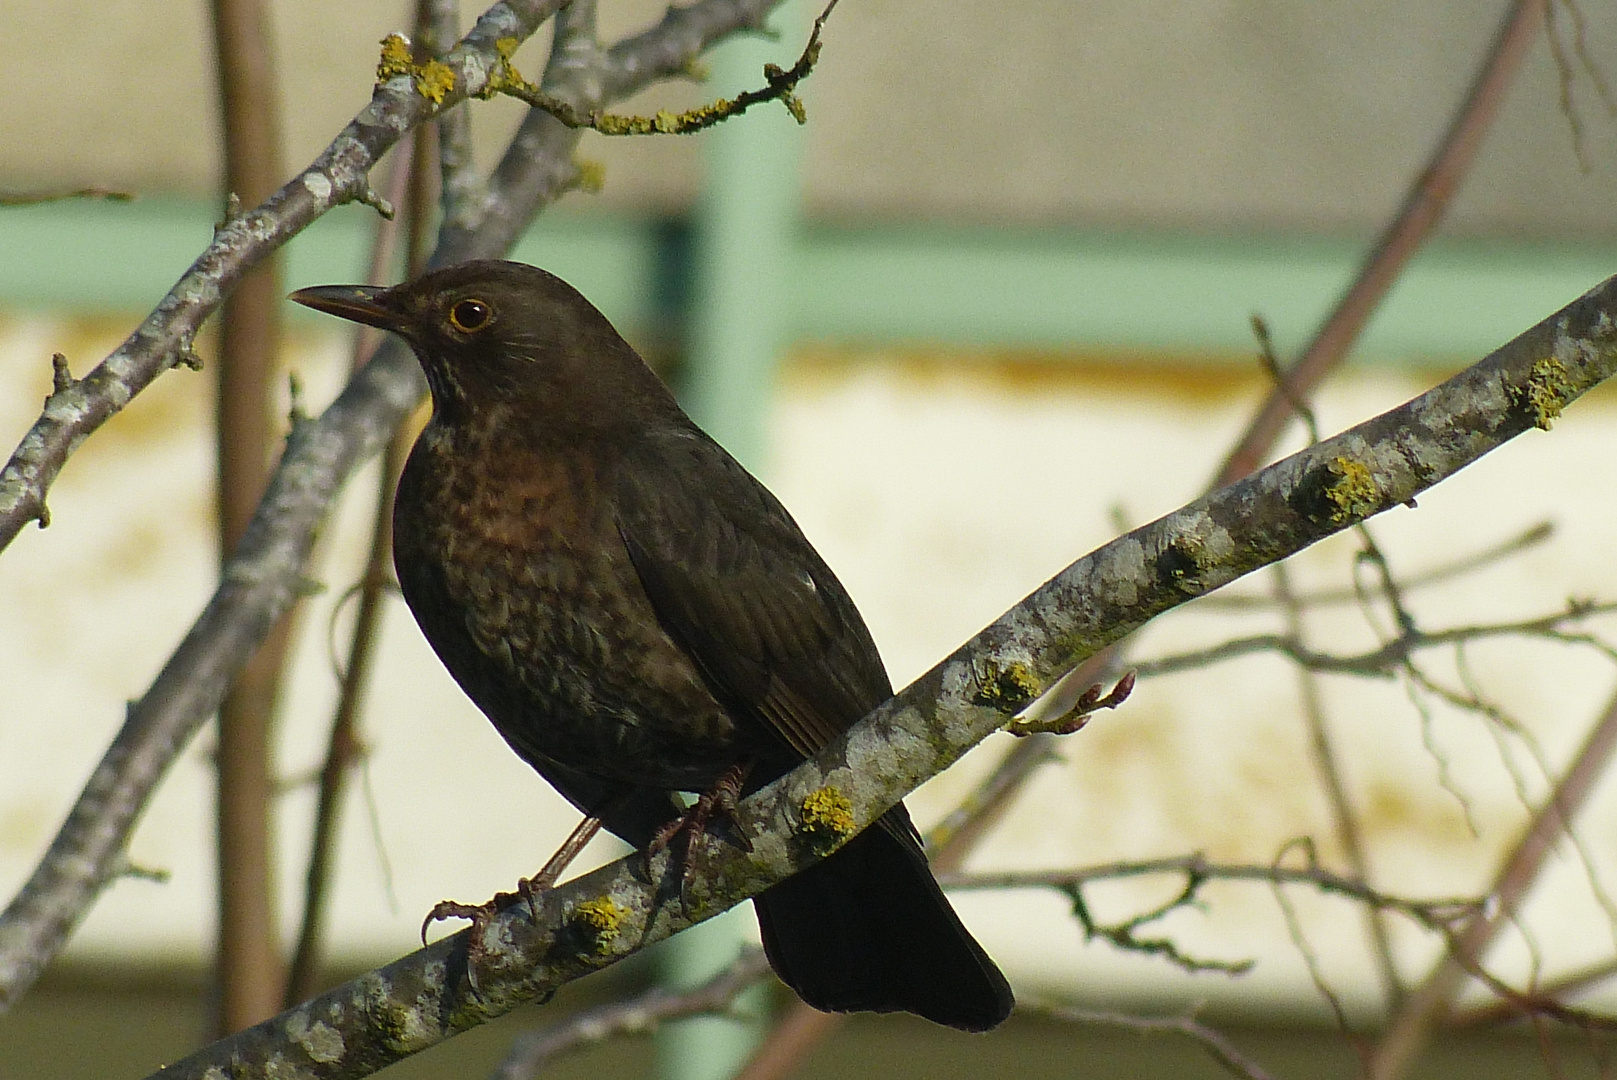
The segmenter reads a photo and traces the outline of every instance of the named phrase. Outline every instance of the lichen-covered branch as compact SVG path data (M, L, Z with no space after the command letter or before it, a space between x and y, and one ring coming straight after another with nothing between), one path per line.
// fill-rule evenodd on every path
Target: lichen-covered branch
M755 105L779 100L800 125L806 123L806 109L794 92L798 84L811 73L819 58L821 29L838 1L832 0L815 20L807 43L794 67L784 70L773 64L763 66L764 88L746 91L733 98L721 98L703 106L678 112L663 110L651 116L632 116L577 108L571 103L527 82L507 61L490 81L486 92L507 94L546 112L569 128L588 128L607 136L698 133L743 113Z
M353 201L378 203L368 183L369 170L404 133L442 109L484 89L501 56L495 42L526 40L565 0L499 0L439 63L448 83L435 100L425 96L411 79L392 74L384 61L372 100L312 163L256 209L232 216L218 227L211 243L134 333L86 377L52 393L42 413L0 473L0 550L7 546L28 521L45 518L47 490L73 450L152 381L191 353L191 343L202 323L247 270L334 206Z
M18 1000L57 951L99 891L116 876L129 835L155 786L197 729L217 710L226 686L296 595L314 538L344 480L379 450L426 390L418 366L401 343L389 339L318 419L296 423L254 519L225 568L215 594L146 693L130 707L125 723L33 874L0 917L0 1013ZM380 86L372 103L302 177L257 210L231 220L156 312L101 367L100 382L88 392L60 367L51 406L0 478L0 546L44 507L43 492L73 446L167 365L172 348L189 348L189 335L246 265L249 254L268 251L337 198L336 174L363 184L362 168L426 113L412 82L400 76ZM432 260L436 264L503 254L538 211L564 189L556 178L570 174L573 133L542 112L538 123L525 123L494 177L474 228L446 222ZM600 61L603 72L582 72L615 97L632 93L668 71L676 46L696 51L738 28L753 26L779 0L704 0L637 38L648 52L643 59L622 43ZM560 0L496 5L445 60L459 71L494 57L493 41L535 26ZM682 16L699 12L699 26Z
M1411 502L1422 491L1533 426L1617 370L1617 279L1613 279L1430 392L1121 537L1077 561L802 766L746 799L733 815L751 850L710 842L684 889L666 851L649 860L638 853L561 886L547 896L535 919L519 904L482 928L473 988L465 930L202 1051L158 1074L169 1079L261 1075L272 1061L277 1077L358 1077L369 1073L725 910L829 852L1006 722L1070 667L1161 613L1379 512ZM829 837L825 813L806 837L805 808L837 806Z

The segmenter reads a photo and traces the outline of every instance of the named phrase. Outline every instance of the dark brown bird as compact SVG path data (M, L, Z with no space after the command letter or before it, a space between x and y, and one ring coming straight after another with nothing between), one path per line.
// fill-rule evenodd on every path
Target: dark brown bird
M873 640L843 587L772 494L686 416L663 384L590 302L554 275L523 264L481 260L437 271L391 289L336 285L300 290L291 298L319 310L396 332L412 346L426 374L435 407L400 479L394 517L396 570L408 605L448 670L515 750L578 808L636 847L646 846L679 816L671 792L708 792L745 769L748 792L784 774L891 695L891 687ZM1014 999L1000 971L958 920L930 871L902 803L832 856L753 898L772 967L806 1002L824 1011L908 1011L954 1028L985 1031L1006 1019Z

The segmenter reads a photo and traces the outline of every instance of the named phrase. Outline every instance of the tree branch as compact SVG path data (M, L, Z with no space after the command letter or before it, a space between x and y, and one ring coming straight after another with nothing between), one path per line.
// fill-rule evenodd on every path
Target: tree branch
M771 970L761 949L749 948L733 963L706 982L689 990L675 991L657 985L627 1000L608 1003L581 1011L550 1026L519 1036L505 1059L491 1075L491 1080L524 1080L537 1075L547 1062L562 1053L601 1041L614 1035L647 1033L668 1020L729 1011L737 998Z
M1092 882L1175 874L1197 884L1211 880L1259 882L1274 885L1310 885L1322 892L1353 900L1373 909L1397 912L1430 930L1447 931L1458 922L1483 910L1483 901L1471 898L1412 899L1381 892L1358 878L1333 873L1314 863L1299 869L1276 864L1218 863L1199 853L1154 859L1112 862L1069 870L1023 871L938 874L938 880L946 889L958 891L1042 888L1070 892Z
M1574 601L1561 611L1533 619L1495 624L1477 624L1436 631L1407 630L1375 649L1349 656L1315 651L1294 635L1262 634L1229 640L1208 648L1142 661L1133 666L1140 677L1151 677L1197 669L1224 661L1266 652L1279 653L1309 672L1388 677L1420 650L1502 636L1537 636L1591 646L1617 662L1617 650L1588 634L1575 634L1559 629L1566 623L1617 611L1617 602L1598 603Z
M556 888L533 918L524 904L505 911L482 929L476 971L467 973L468 930L429 946L237 1036L204 1049L158 1074L171 1080L205 1076L211 1068L248 1076L273 1061L279 1077L358 1077L421 1050L705 919L791 875L871 823L924 780L946 768L1081 660L1132 631L1149 618L1413 497L1531 426L1544 426L1559 409L1617 369L1617 279L1612 279L1469 369L1413 400L1115 540L1073 564L802 766L743 801L733 817L751 850L708 844L701 872L670 892L661 885L683 877L666 851L649 860L639 852ZM817 827L813 843L803 843L803 806L834 801L841 812L834 837Z
M1219 1032L1198 1022L1192 1016L1144 1017L1051 1004L1038 1006L1029 1011L1071 1023L1117 1027L1138 1032L1179 1034L1194 1041L1231 1075L1250 1080L1272 1080L1271 1075L1255 1062L1241 1052Z

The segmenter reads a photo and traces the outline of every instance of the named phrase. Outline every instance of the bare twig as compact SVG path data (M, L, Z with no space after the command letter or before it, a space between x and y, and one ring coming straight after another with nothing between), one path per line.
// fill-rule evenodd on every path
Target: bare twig
M1346 655L1319 652L1289 634L1263 634L1234 639L1211 647L1138 662L1134 666L1142 679L1199 668L1222 661L1263 653L1276 653L1313 672L1390 678L1418 651L1503 636L1530 636L1589 647L1617 662L1617 649L1593 635L1562 630L1567 623L1617 611L1617 602L1598 603L1574 601L1561 611L1537 618L1497 624L1476 624L1433 631L1411 630L1370 651Z
M1317 954L1308 941L1294 906L1278 881L1272 885L1273 896L1282 913L1289 937L1304 962L1306 970L1317 994L1327 1003L1339 1032L1363 1059L1365 1053L1362 1041L1353 1030L1341 999L1326 979ZM1317 853L1310 838L1304 837L1287 842L1277 854L1274 865L1278 867L1292 850L1299 850L1305 853L1309 870L1318 869ZM1379 909L1372 906L1369 911L1375 914Z
M85 187L72 190L32 192L0 192L0 207L15 207L35 205L82 198L122 202L132 201L135 197L134 193L102 187Z
M1446 1014L1468 971L1478 966L1483 954L1514 915L1560 836L1567 831L1597 780L1603 775L1617 744L1617 697L1613 698L1551 793L1499 869L1491 893L1496 903L1486 914L1471 921L1452 943L1448 952L1409 997L1375 1049L1370 1075L1373 1080L1394 1080L1404 1073Z
M1486 58L1440 143L1407 194L1399 212L1381 236L1355 280L1294 365L1288 368L1284 386L1273 391L1227 458L1214 483L1225 483L1254 469L1267 454L1293 412L1292 401L1306 399L1325 376L1339 364L1405 266L1442 217L1466 173L1542 21L1547 0L1515 0Z
M1617 959L1608 959L1574 971L1536 987L1531 997L1535 1001L1560 1001L1569 996L1592 988L1617 976ZM1525 1011L1518 1002L1509 997L1484 1004L1455 1010L1446 1017L1445 1024L1451 1027L1477 1027L1491 1025L1521 1018Z
M1276 864L1223 863L1210 860L1199 853L1145 860L1117 861L1068 870L1019 871L976 873L939 873L939 882L951 890L996 890L1022 888L1046 888L1066 892L1096 882L1168 875L1203 884L1209 881L1244 881L1274 885L1304 885L1378 909L1400 914L1429 930L1446 931L1481 910L1483 901L1471 898L1443 898L1416 900L1382 892L1356 878L1340 875L1313 863L1300 868Z
M737 998L770 971L761 949L746 949L737 961L697 988L677 992L658 985L630 999L586 1009L558 1023L518 1037L507 1056L493 1072L489 1080L525 1080L538 1075L546 1064L563 1053L602 1041L617 1034L647 1034L663 1022L693 1016L729 1012Z
M1402 577L1399 584L1405 594L1440 583L1462 577L1545 542L1553 536L1554 528L1552 522L1544 521L1530 526L1522 532L1497 544L1423 572ZM1232 591L1206 597L1187 607L1187 611L1270 609L1283 605L1275 596L1237 593ZM1367 595L1361 587L1296 593L1294 600L1297 606L1306 609L1345 604L1363 603ZM1369 595L1373 598L1381 594L1372 590Z
M1146 1017L1084 1009L1072 1006L1049 1004L1031 1004L1023 1007L1022 1011L1074 1023L1121 1028L1147 1034L1161 1033L1182 1035L1194 1041L1231 1075L1249 1080L1271 1080L1271 1075L1217 1031L1198 1022L1192 1016Z
M926 839L932 864L936 873L958 869L984 833L998 823L1029 778L1043 766L1060 760L1056 736L1033 735L1012 745L991 773L957 806L930 830Z
M1370 882L1369 863L1358 818L1350 799L1330 731L1317 675L1305 667L1297 667L1298 683L1309 747L1331 813L1333 832L1353 877L1366 883ZM1364 911L1365 924L1389 1013L1402 998L1403 988L1393 957L1391 944L1379 910L1372 905ZM1293 593L1286 562L1273 566L1274 590L1286 617L1288 635L1299 642L1304 638L1303 612Z

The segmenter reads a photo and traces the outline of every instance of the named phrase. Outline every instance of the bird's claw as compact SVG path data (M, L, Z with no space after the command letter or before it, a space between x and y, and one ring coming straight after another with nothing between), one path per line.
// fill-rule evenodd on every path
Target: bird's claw
M681 874L682 886L694 872L693 852L697 841L707 833L710 822L731 822L739 805L741 789L752 766L749 762L732 766L722 774L711 790L700 795L685 814L661 826L647 845L644 852L648 865L658 854L670 848L676 837L684 837ZM733 827L727 831L729 839L744 851L752 851L751 841L740 829Z
M515 892L500 892L483 904L475 905L449 900L440 901L428 912L421 927L421 940L425 946L427 931L434 922L455 918L464 918L472 923L472 932L468 937L474 952L481 949L482 930L497 916L518 903L525 903L534 922L538 923L540 911L539 900L555 885L554 876L542 873L532 878L519 879Z

